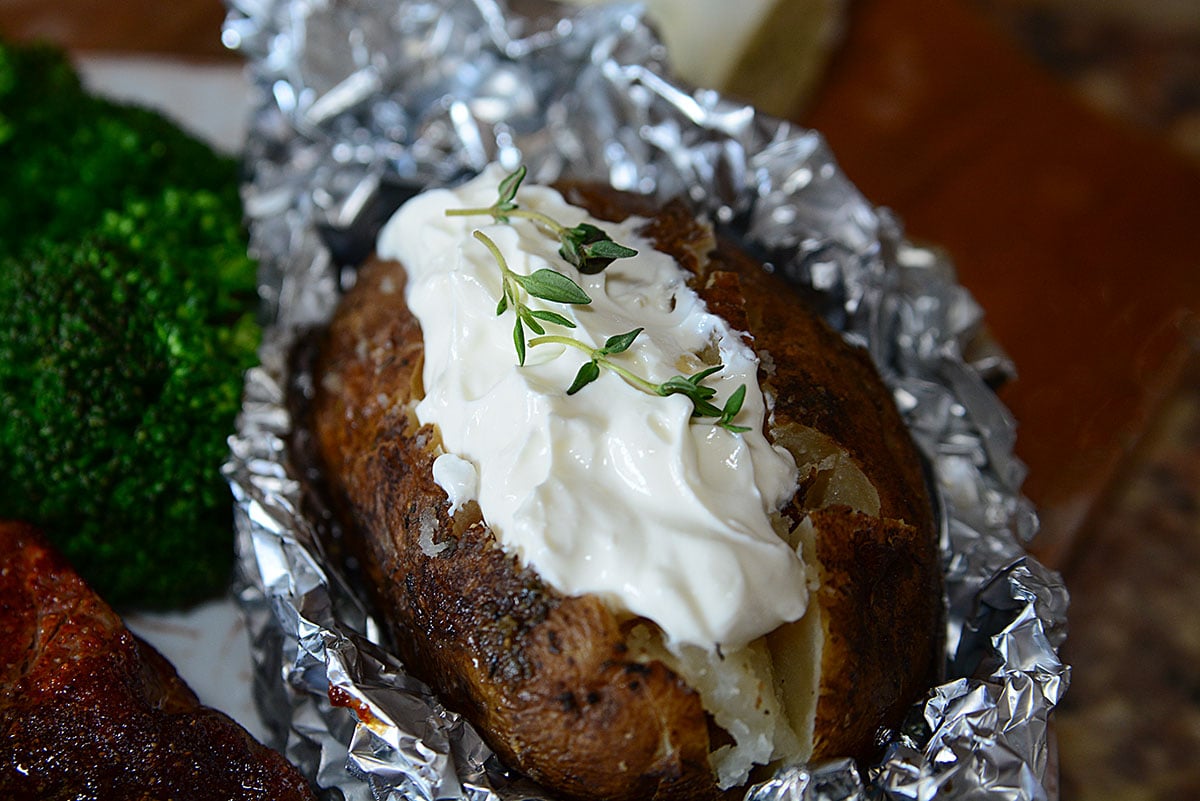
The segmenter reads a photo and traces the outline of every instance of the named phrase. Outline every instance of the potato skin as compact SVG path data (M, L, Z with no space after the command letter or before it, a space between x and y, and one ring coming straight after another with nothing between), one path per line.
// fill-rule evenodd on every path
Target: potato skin
M661 663L641 664L628 656L624 634L616 617L593 597L564 597L499 549L473 503L450 518L445 493L431 480L438 436L430 426L418 427L403 406L420 380L421 334L403 299L404 273L395 263L373 262L364 268L329 329L316 370L318 386L312 407L312 428L335 503L349 509L351 544L363 565L377 606L385 610L400 654L413 673L431 684L447 704L475 724L505 763L569 798L653 799L717 797L708 764L708 722L697 695ZM426 553L445 545L436 557ZM430 536L422 549L422 531Z
M336 506L344 510L349 537L406 665L476 726L505 763L568 799L710 799L720 797L708 760L712 727L696 693L662 663L636 661L625 644L628 625L592 597L564 597L498 547L474 502L450 517L445 493L431 479L439 444L437 432L412 420L407 403L421 394L422 343L420 329L403 299L404 270L395 263L371 261L343 300L320 345L310 423L320 464ZM769 350L778 370L762 378L776 396L775 420L813 426L837 439L858 461L879 491L883 516L896 519L880 529L877 519L853 520L865 534L844 547L818 535L817 551L831 558L818 598L827 626L822 669L832 671L828 699L823 685L817 723L839 730L817 735L818 756L862 756L871 752L877 727L889 725L930 681L940 599L931 513L916 454L889 395L867 360L805 309L794 292L731 246L715 246L709 228L697 223L681 203L655 209L649 200L592 187L571 186L563 194L602 219L620 219L632 213L651 219L643 232L696 276L693 285L714 311L753 336L754 347ZM905 569L894 574L908 589L892 587L888 576L865 575L853 564L854 543L876 545L880 537L902 550ZM889 654L859 661L855 651L880 647L839 627L863 626L872 637L887 625ZM874 588L900 602L890 614L882 595L857 615L854 601ZM840 538L848 510L825 510ZM797 521L805 512L800 496L790 513Z
M824 637L820 692L816 713L813 760L847 755L868 756L879 735L898 724L909 706L934 684L936 663L930 643L938 643L942 611L941 581L935 550L929 547L926 532L895 520L873 518L840 506L811 511L817 530L815 553L821 580L816 599L821 608Z
M876 755L879 732L898 725L907 708L936 681L943 615L942 578L934 519L920 458L891 396L865 351L851 346L809 309L797 291L728 242L718 240L709 259L695 257L700 238L688 210L679 202L658 210L647 197L631 197L585 184L564 188L567 199L603 219L619 220L633 214L650 218L650 237L697 276L693 284L710 309L750 335L756 352L769 354L776 369L769 375L760 370L760 383L775 399L772 428L809 427L828 436L849 453L880 495L879 517L870 517L840 506L812 510L800 490L792 514L809 514L817 529L814 557L821 578L815 601L821 608L824 639L813 760L849 756L867 760Z

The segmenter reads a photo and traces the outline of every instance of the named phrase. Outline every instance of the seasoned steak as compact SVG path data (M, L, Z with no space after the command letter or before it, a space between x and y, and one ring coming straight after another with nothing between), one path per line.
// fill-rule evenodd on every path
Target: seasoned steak
M203 706L166 659L127 629L117 614L84 583L32 526L0 520L0 743L0 797L7 800L172 799L179 801L310 801L315 798L302 775L278 753L256 742L245 730L223 713Z

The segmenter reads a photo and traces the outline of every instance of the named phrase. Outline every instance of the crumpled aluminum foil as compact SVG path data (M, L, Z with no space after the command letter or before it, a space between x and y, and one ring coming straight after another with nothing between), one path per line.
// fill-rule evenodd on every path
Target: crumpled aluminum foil
M746 794L751 801L905 799L1051 799L1056 793L1049 717L1070 681L1056 653L1065 636L1066 593L1061 581L1022 550L1036 529L1036 513L1018 491L1025 469L1013 455L1014 424L989 387L1012 369L982 331L982 314L941 253L906 241L898 221L863 198L837 166L820 135L671 79L665 51L634 5L611 5L571 13L548 2L357 0L229 0L224 43L246 55L259 98L248 147L245 196L269 324L259 366L248 374L244 407L226 471L236 497L241 602L251 626L262 710L278 746L332 799L541 799L541 792L504 771L469 725L447 710L384 649L379 628L326 552L322 533L328 517L305 491L305 476L291 458L288 387L307 378L289 374L289 351L303 330L326 321L352 271L337 266L371 245L370 235L398 200L420 187L458 181L497 159L510 168L523 161L537 182L571 174L665 197L682 193L723 228L758 250L789 279L821 289L830 321L870 351L928 459L941 513L947 598L946 677L894 735L880 764L860 769L849 760L786 770Z

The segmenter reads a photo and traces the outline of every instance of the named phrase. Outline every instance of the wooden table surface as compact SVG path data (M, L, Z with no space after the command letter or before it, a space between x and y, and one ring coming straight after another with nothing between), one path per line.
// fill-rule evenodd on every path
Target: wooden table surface
M993 334L1015 361L1020 377L1000 392L1019 422L1017 452L1029 465L1026 492L1039 506L1044 526L1033 548L1048 563L1062 571L1073 598L1064 657L1073 667L1073 685L1056 715L1064 800L1200 798L1200 508L1200 172L1160 140L1092 110L1036 66L973 5L941 0L861 0L855 4L847 40L816 101L800 118L825 133L850 177L875 201L896 208L912 236L940 244L953 255L962 282L983 305Z
M872 200L895 209L912 237L948 249L963 282L983 305L991 333L1016 362L1020 377L1001 392L1020 424L1017 452L1030 468L1025 491L1039 507L1044 524L1033 550L1048 564L1063 570L1076 596L1067 658L1076 660L1077 686L1060 712L1064 798L1123 797L1139 786L1138 798L1199 797L1200 693L1200 548L1200 380L1200 170L1161 141L1088 108L1035 64L979 7L964 0L858 0L851 7L846 37L815 99L791 116L824 132L845 170ZM217 0L0 1L0 34L48 38L74 50L158 53L195 59L232 59L218 40L224 10ZM1133 641L1113 634L1134 627L1149 608L1162 624L1151 670ZM1107 735L1120 727L1140 732L1134 743ZM1146 696L1158 699L1153 715L1142 708ZM1148 751L1142 762L1130 757L1140 746ZM1142 661L1140 672L1121 669Z

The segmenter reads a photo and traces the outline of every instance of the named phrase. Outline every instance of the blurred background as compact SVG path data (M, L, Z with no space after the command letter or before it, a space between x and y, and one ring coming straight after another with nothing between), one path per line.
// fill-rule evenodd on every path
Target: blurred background
M963 282L985 309L990 337L1013 359L1019 376L999 389L1020 425L1017 452L1029 469L1025 492L1039 507L1043 526L1031 550L1065 575L1073 600L1066 660L1074 665L1073 686L1057 717L1062 799L1200 799L1200 520L1200 48L1200 4L1192 0L739 0L649 0L679 73L696 84L718 88L825 134L847 173L874 202L894 209L913 238L948 250ZM225 12L220 0L0 0L0 36L54 41L81 58L133 56L195 73L199 92L212 68L236 70L237 56L223 49L219 31ZM135 96L141 60L121 66Z

